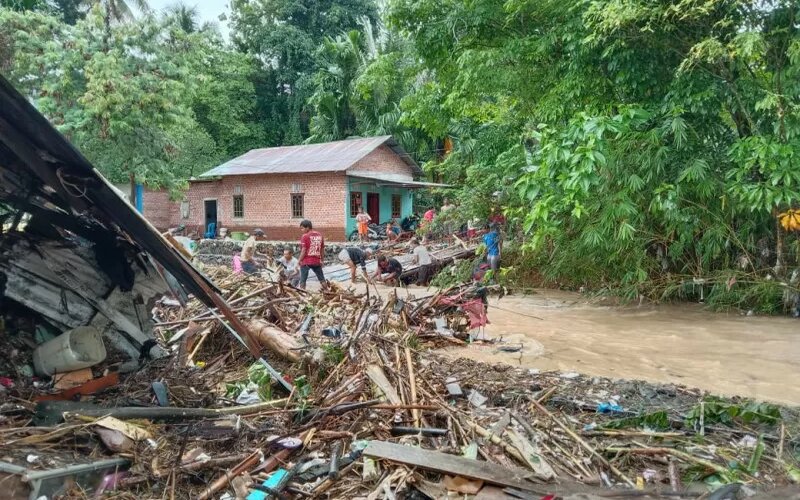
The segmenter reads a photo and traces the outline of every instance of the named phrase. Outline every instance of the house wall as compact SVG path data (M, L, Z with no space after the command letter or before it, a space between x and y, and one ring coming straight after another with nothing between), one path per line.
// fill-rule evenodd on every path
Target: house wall
M345 236L345 222L342 217L341 206L345 203L347 189L346 176L342 173L312 173L308 174L278 174L229 176L213 181L192 182L185 196L188 206L188 218L182 218L180 202L167 202L168 209L163 208L165 192L145 193L144 213L158 227L172 227L183 224L200 235L205 231L205 200L217 200L217 228L227 228L229 233L236 231L249 232L256 228L264 230L268 239L277 240L294 240L300 237L299 224L303 218L310 219L318 230L330 241L342 241ZM291 195L294 189L304 195L304 212L302 218L293 218L291 210ZM244 217L233 218L233 198L238 186L244 199ZM164 224L165 220L164 213L168 213L168 223Z
M393 194L401 194L401 215L398 221L412 213L413 209L413 200L411 190L404 188L380 187L368 181L349 178L345 209L346 231L348 235L356 229L355 217L351 217L350 206L350 192L362 192L362 203L366 210L366 198L368 192L378 192L380 201L380 220L375 222L385 222L392 218L391 207L391 199ZM406 180L413 180L413 169L387 146L383 145L357 162L347 170L348 175L378 175L383 178L401 181Z
M165 230L170 227L174 227L181 223L179 220L179 205L170 199L168 190L152 190L146 189L143 196L143 209L142 214L152 225L161 230Z
M347 171L349 175L360 175L379 174L385 178L396 178L396 180L413 180L413 171L412 167L405 163L400 156L395 153L387 146L383 145L378 148L351 166Z
M182 214L181 202L171 201L165 191L145 191L143 203L143 213L155 226L162 230L183 224L191 231L202 235L205 231L205 200L217 199L218 229L227 228L229 233L235 231L251 231L255 228L262 228L269 240L294 240L300 236L299 223L302 219L291 217L291 194L294 187L304 194L304 218L310 219L329 241L343 241L355 228L355 220L350 215L350 189L360 190L365 203L367 192L378 192L380 196L380 223L391 218L391 195L396 193L402 196L401 218L411 215L413 209L411 192L407 189L384 187L379 188L373 183L358 183L341 172L228 176L212 181L192 181L183 202L188 205L188 214ZM413 180L413 169L387 146L381 146L357 162L347 170L348 175L377 175L398 180ZM244 218L233 218L233 195L238 186L244 197Z
M413 195L411 190L406 188L378 187L375 183L351 177L348 184L346 211L345 217L347 222L346 231L348 235L356 229L355 217L351 217L350 208L350 193L357 192L361 192L362 203L366 211L367 192L378 193L380 205L380 217L379 221L373 221L382 223L387 221L392 218L391 205L391 199L393 194L399 194L401 197L401 216L397 218L397 222L410 215L413 211Z

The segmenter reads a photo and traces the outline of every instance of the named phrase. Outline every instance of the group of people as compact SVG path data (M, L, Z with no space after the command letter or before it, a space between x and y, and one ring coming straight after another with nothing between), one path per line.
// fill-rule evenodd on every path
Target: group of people
M360 242L363 243L369 241L369 226L372 221L372 217L367 213L365 211L363 207L359 207L358 212L355 218ZM399 240L401 229L395 221L392 220L386 223L385 231L387 240L392 241Z
M370 277L366 269L366 261L373 256L374 250L370 248L347 247L338 254L338 259L343 263L349 266L350 270L351 281L355 283L357 279L357 268L360 267L365 281L370 285L373 280L394 286L400 284L403 273L403 266L396 258L383 255L377 256L377 269ZM425 285L429 282L432 269L433 260L427 248L416 238L411 238L410 243L413 255L412 263L419 266L416 278L417 284Z
M313 272L323 286L327 285L322 268L322 263L324 256L324 238L320 232L314 230L312 222L306 219L300 223L300 230L302 234L299 244L300 248L299 258L294 256L292 248L285 248L282 257L275 260L281 268L280 275L292 285L304 289L310 272ZM240 252L234 256L234 271L252 274L256 273L258 269L256 262L257 248L257 242L264 239L265 235L264 231L256 228L245 242Z
M322 234L314 230L311 220L304 220L299 224L302 235L299 242L300 256L295 258L292 248L285 248L282 256L275 261L281 267L280 276L294 286L304 289L310 272L314 273L323 287L327 285L322 266L325 242ZM369 284L376 281L395 286L401 283L403 272L403 265L395 258L380 254L377 258L377 270L370 276L366 269L367 260L373 257L374 251L370 248L347 247L341 250L337 256L339 260L350 268L351 281L355 284L357 277L357 267L361 268L364 279ZM409 243L413 257L412 262L418 269L416 275L407 280L404 284L414 281L420 285L428 285L435 272L434 260L423 241L414 236ZM502 238L499 231L499 216L493 213L483 238L488 266L493 272L493 277L499 272L502 247ZM257 249L257 242L265 238L265 232L256 228L245 242L240 252L234 255L234 271L252 274L259 270L256 263ZM365 239L370 218L361 207L356 218L359 235ZM455 208L446 198L441 212L446 212ZM429 222L435 217L435 211L432 209L424 214L424 219ZM387 233L396 234L387 227Z

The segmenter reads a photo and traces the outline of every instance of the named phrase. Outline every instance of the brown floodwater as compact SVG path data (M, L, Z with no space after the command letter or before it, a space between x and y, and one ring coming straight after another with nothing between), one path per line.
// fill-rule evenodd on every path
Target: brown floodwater
M446 355L495 363L499 362L543 370L573 371L596 376L683 384L704 389L714 394L733 395L800 406L800 320L786 317L761 317L709 312L697 304L625 306L605 306L590 304L584 295L545 290L529 295L490 299L489 318L492 323L485 328L486 337L523 345L522 351L514 353L501 352L495 346L477 343L465 348L447 349Z

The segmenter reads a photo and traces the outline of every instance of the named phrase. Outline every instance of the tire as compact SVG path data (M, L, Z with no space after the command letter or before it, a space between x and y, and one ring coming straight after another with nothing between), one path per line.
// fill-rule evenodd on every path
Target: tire
M357 230L355 230L351 232L348 238L349 241L354 242L359 241L360 239L359 234Z

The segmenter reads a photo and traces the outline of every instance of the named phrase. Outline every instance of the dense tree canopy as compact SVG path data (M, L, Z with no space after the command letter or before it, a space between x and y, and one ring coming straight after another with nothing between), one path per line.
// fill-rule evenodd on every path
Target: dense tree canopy
M4 1L0 13L0 68L114 180L136 179L156 185L174 185L205 168L254 147L334 140L356 135L394 134L434 179L459 185L464 216L485 216L493 209L504 209L526 256L520 261L537 266L544 280L576 285L623 287L636 293L666 274L698 276L733 268L782 274L797 265L798 242L776 223L776 214L797 207L800 196L800 5L790 0L397 0L379 4L371 0L233 0L230 15L231 41L227 43L209 26L201 26L189 7L127 17L123 0L26 2Z

